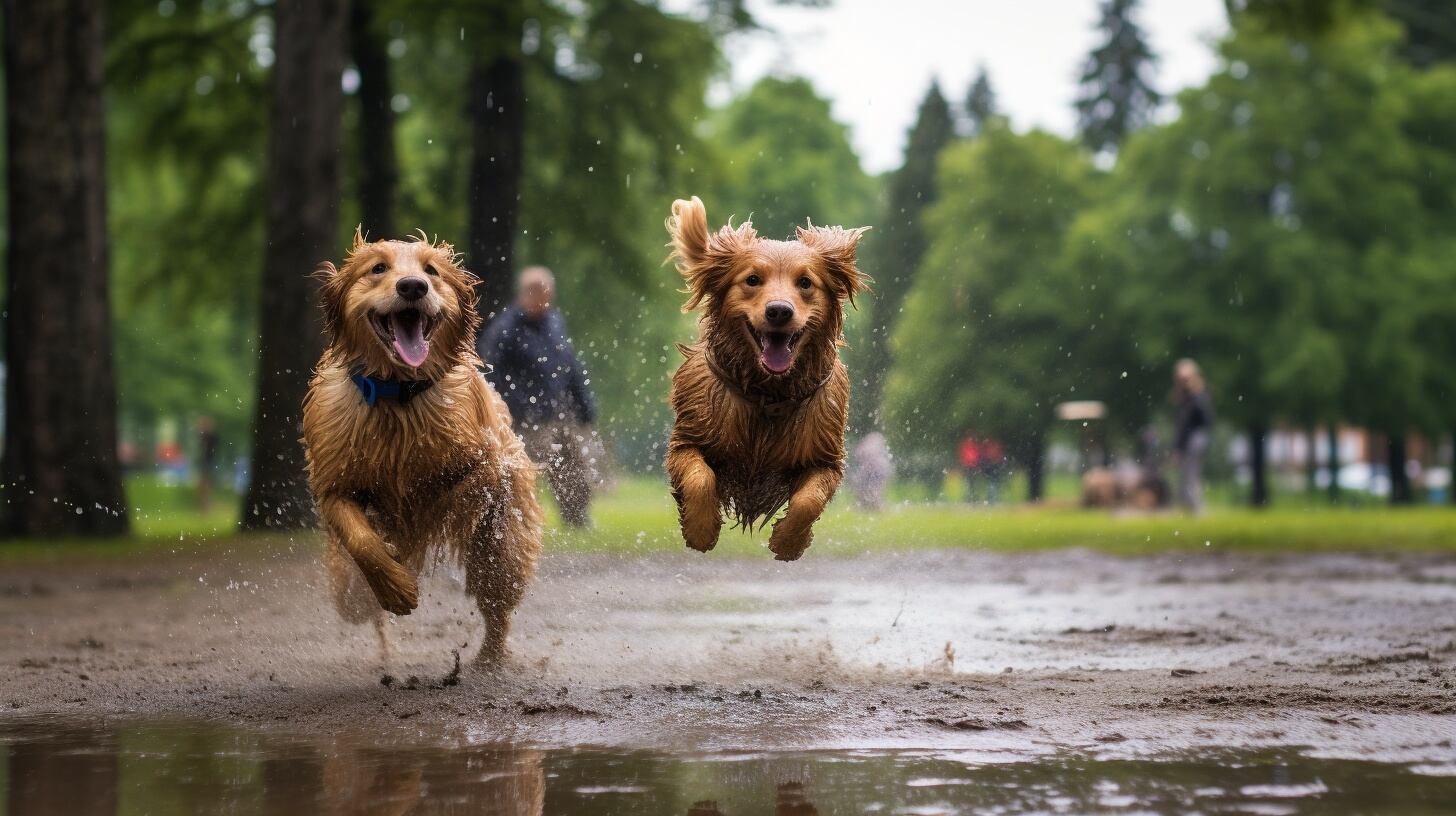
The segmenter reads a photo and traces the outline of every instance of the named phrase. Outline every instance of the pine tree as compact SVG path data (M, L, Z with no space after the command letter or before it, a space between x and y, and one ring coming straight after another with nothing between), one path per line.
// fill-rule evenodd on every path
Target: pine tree
M1094 49L1089 56L1080 81L1080 92L1075 105L1078 112L1078 129L1084 143L1094 151L1116 151L1130 133L1149 121L1162 97L1152 86L1148 75L1156 59L1149 47L1143 32L1133 19L1139 0L1104 0L1097 29L1105 36L1103 43Z
M886 211L877 222L870 264L863 266L875 279L868 336L860 339L862 358L855 381L856 391L852 404L857 432L865 432L878 425L879 408L884 377L891 361L888 339L927 243L921 224L921 213L935 197L937 162L940 152L954 137L954 124L949 104L937 84L933 81L920 106L917 119L909 134L903 166L890 177L886 194Z
M969 90L965 104L965 112L968 123L968 134L972 139L982 134L993 119L999 116L995 91L991 85L986 67L981 64Z

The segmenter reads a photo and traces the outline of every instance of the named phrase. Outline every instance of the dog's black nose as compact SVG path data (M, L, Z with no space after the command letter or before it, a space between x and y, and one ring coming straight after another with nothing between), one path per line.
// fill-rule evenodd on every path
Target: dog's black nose
M425 279L417 277L406 277L399 280L396 284L396 290L399 296L408 301L414 301L426 296L430 287Z
M765 308L765 317L770 324L777 327L787 324L794 316L794 308L790 303L783 301L770 301Z

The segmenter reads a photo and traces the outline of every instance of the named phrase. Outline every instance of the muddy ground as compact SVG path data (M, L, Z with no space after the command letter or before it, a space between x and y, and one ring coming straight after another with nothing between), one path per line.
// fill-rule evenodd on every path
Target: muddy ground
M448 741L518 741L550 748L586 744L670 750L954 747L1029 757L1072 747L1115 756L1214 746L1299 745L1323 755L1456 764L1456 556L1237 556L1215 553L1125 559L1080 550L1013 555L945 551L832 558L810 554L797 564L689 553L647 556L549 555L516 618L513 662L496 676L454 675L452 651L473 655L481 627L450 569L439 568L424 582L422 609L388 625L391 654L382 660L373 629L342 624L325 596L315 541L250 552L206 550L126 562L5 566L0 577L0 718L53 714L88 722L112 717L200 718L323 734L346 732Z

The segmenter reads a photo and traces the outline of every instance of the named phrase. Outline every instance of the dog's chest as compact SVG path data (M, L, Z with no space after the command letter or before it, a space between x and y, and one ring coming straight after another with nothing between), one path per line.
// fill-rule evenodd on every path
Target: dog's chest
M427 393L412 400L408 406L385 404L369 406L342 385L328 390L321 414L330 418L330 432L309 434L311 455L328 460L328 467L342 480L371 493L392 495L408 501L420 494L435 495L459 482L467 474L489 464L491 459L483 434L469 422L468 416L459 416L446 393Z
M746 524L773 514L787 502L805 470L818 464L816 440L812 438L813 428L798 415L771 421L753 414L753 406L736 406L741 413L725 415L723 432L713 434L714 442L704 449L705 458L716 474L720 499L738 521Z

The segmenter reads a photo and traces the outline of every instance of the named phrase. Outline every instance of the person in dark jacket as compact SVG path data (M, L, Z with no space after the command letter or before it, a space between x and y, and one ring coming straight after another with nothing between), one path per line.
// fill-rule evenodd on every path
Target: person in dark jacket
M1214 409L1199 367L1195 361L1185 358L1175 365L1172 399L1174 406L1174 451L1177 458L1179 474L1178 498L1186 510L1196 513L1203 509L1202 485L1201 479L1203 464L1209 445L1210 433L1214 419Z
M492 367L487 376L506 403L531 459L544 470L565 522L574 526L588 525L591 493L598 480L597 469L601 446L592 426L596 418L596 406L585 371L569 339L563 315L552 306L555 298L554 277L544 266L524 268L517 281L517 301L500 313L478 337L479 356Z

